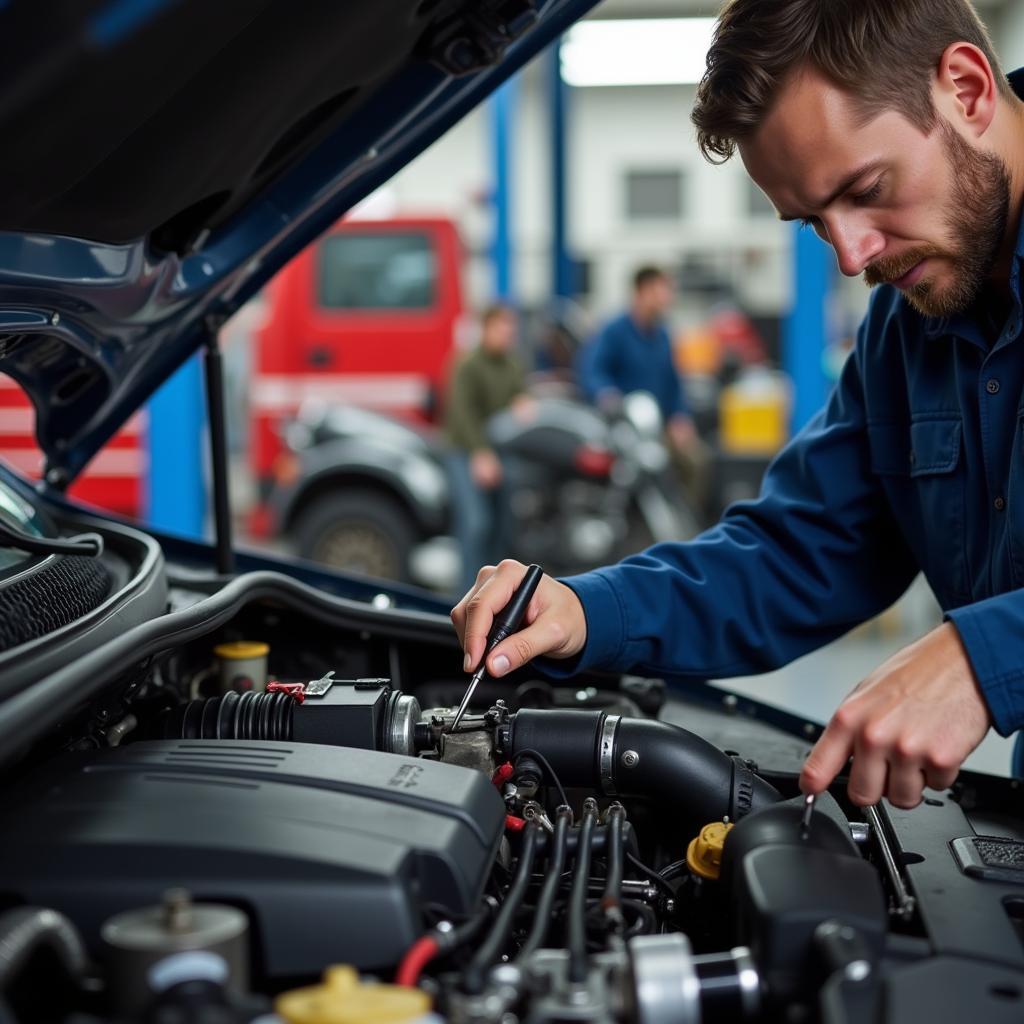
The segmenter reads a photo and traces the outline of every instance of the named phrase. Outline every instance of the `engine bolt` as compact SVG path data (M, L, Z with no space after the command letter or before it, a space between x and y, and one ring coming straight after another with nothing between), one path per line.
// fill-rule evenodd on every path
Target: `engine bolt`
M168 889L164 894L163 904L164 926L168 932L180 933L189 931L193 925L191 896L188 890L181 888Z
M621 762L624 767L630 768L634 767L638 764L640 759L638 753L632 750L626 750L621 757Z

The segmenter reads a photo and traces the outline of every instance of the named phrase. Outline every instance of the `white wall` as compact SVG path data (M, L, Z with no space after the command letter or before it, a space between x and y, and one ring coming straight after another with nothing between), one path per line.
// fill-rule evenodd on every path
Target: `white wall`
M989 27L993 42L1005 71L1009 72L1024 66L1024 4L1017 0L1010 0L1001 15L987 15L985 11L980 12Z

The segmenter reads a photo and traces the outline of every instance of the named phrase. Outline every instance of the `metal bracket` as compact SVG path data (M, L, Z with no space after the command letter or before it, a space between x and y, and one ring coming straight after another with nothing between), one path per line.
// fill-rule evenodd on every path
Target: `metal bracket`
M546 0L484 0L484 2L465 4L440 21L428 33L423 43L426 54L432 62L450 75L459 76L475 73L498 64L509 46L535 24Z

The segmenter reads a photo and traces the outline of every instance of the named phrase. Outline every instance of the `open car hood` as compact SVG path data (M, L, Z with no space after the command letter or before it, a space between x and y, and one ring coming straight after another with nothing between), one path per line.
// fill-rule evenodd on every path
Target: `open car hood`
M375 0L368 2L265 0L62 0L53 4L14 4L0 13L0 130L8 141L0 194L0 371L19 381L35 406L37 439L45 455L47 481L60 487L72 480L121 424L244 302L295 254L414 157L587 10L597 0Z

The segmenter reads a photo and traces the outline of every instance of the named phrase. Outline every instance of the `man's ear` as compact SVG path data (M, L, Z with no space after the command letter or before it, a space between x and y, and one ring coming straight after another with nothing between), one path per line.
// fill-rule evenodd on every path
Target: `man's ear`
M978 47L966 42L956 42L947 47L940 59L933 88L933 101L938 112L969 135L980 138L988 128L996 113L999 92L994 72L986 56Z

